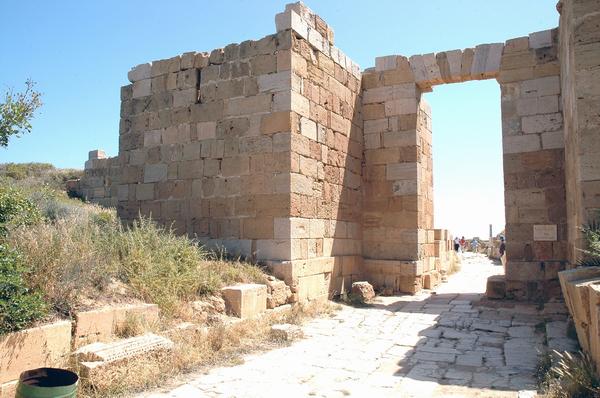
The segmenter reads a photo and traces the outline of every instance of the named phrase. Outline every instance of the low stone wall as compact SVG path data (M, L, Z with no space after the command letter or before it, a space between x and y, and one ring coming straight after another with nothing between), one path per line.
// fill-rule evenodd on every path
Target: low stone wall
M14 397L19 374L24 371L41 367L62 367L66 366L72 350L89 343L100 342L107 342L113 339L116 331L131 317L150 325L158 320L159 310L156 304L136 304L111 307L77 313L73 321L65 320L8 334L0 337L0 398Z
M559 277L563 295L567 306L575 324L578 339L583 351L589 353L596 365L596 369L600 369L600 267L581 267L574 269L560 272Z
M0 397L13 397L17 379L22 371L42 367L59 367L65 364L71 351L71 321L60 321L50 324L32 328L13 333L0 337Z
M107 157L104 151L100 150L94 150L89 152L88 160L85 163L84 176L79 180L67 182L67 189L71 195L105 206L116 207L117 205L119 196L118 187L121 171L118 157Z
M138 321L147 324L152 324L158 322L159 310L157 304L139 304L135 305L127 305L116 307L109 307L77 313L73 330L73 346L77 348L84 345L96 342L104 342L110 340L117 330L130 320Z

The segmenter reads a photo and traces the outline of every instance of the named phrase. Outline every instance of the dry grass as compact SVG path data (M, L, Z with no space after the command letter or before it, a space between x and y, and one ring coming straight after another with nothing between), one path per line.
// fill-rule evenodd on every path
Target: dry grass
M562 352L553 351L552 353L542 357L538 366L537 375L540 387L546 398L593 398L600 397L600 380L596 374L595 366L592 360L588 354L581 352L573 354L566 352Z
M330 302L312 302L307 304L293 306L290 310L271 313L257 319L246 320L231 324L219 323L208 328L204 327L185 329L173 329L166 334L173 340L175 346L173 351L141 356L134 359L122 362L94 375L90 378L83 378L79 396L83 398L117 397L162 386L179 375L200 371L217 366L231 366L243 363L243 354L280 347L289 344L273 337L270 332L270 326L276 323L286 323L303 324L306 320L319 316L330 316L340 307Z
M218 292L221 287L236 282L265 282L265 275L259 267L239 261L227 261L209 254L197 244L186 237L178 236L170 229L157 226L152 220L142 218L129 227L122 226L113 211L86 204L80 211L72 212L55 220L18 228L12 231L8 239L11 246L19 251L31 270L28 276L28 284L44 293L45 299L53 310L59 314L70 315L85 302L103 301L108 303L115 294L110 287L121 281L128 288L126 293L133 298L158 304L166 316L179 317L182 303Z

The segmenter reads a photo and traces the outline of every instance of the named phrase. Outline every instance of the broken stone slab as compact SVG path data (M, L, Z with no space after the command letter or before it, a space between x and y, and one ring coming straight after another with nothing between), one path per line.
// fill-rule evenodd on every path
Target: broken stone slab
M352 283L351 292L352 295L357 298L360 302L364 303L368 302L374 298L375 294L373 287L369 282L362 281Z
M260 284L241 284L222 288L221 292L224 298L227 312L243 319L251 318L256 316L263 312L267 309L267 286Z
M290 341L298 339L303 337L303 331L299 326L290 324L275 324L271 326L270 332L272 337L278 340L286 341Z
M164 337L153 334L147 334L109 343L93 343L87 346L82 347L73 354L80 363L80 373L84 376L90 378L94 377L99 372L106 371L112 366L123 360L130 359L143 355L163 351L168 351L172 350L174 345L172 341Z
M80 362L99 362L108 363L137 356L143 354L160 350L171 350L174 345L172 341L164 337L151 333L143 335L124 339L109 343L96 342L79 348L74 354Z

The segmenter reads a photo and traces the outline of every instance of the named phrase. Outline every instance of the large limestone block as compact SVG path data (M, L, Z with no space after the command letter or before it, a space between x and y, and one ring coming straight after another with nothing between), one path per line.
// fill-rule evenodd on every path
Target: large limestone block
M600 276L589 279L570 281L566 283L568 292L573 308L573 312L571 312L575 326L579 342L581 346L585 351L590 352L591 344L591 334L592 330L591 313L590 292L595 292L594 290L590 290L588 286L600 283Z
M415 81L423 90L428 90L431 85L438 84L443 82L442 76L434 54L430 53L428 54L411 56L409 60L411 68L413 72Z
M590 326L589 329L590 351L592 357L595 363L597 368L600 364L600 280L587 286L589 299Z
M462 81L461 74L462 52L461 50L453 50L451 51L447 51L436 54L436 58L437 62L440 72L442 80L446 83L458 82Z
M536 32L529 34L529 47L532 49L537 49L549 47L552 47L553 43L552 34L552 30L547 30Z
M0 337L0 384L16 380L23 371L41 367L59 367L65 364L71 349L71 321L60 321L48 325L32 328L9 334Z
M221 292L225 301L227 311L232 314L240 318L245 319L252 318L265 311L267 307L267 286L259 284L244 284L222 288Z
M573 304L571 298L570 293L567 288L567 283L578 280L591 279L589 278L600 277L600 267L580 267L575 269L567 270L558 273L558 275L565 302L572 315L574 312Z
M288 10L278 14L277 13L275 17L276 31L279 32L290 29L297 33L300 36L305 39L308 39L308 33L310 28L308 24L299 14L292 10Z
M151 85L151 79L145 79L134 82L133 87L132 98L135 98L133 99L149 96L152 94Z
M151 75L151 64L147 63L139 65L132 68L128 73L128 78L130 82L134 83L134 82L146 79L150 79Z
M477 46L475 50L473 62L471 70L471 79L479 79L494 78L499 74L502 55L504 44L502 43L495 43L491 44L485 44Z

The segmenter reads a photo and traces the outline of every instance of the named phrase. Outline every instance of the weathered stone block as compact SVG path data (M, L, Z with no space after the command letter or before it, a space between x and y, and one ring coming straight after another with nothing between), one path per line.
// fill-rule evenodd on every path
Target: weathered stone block
M102 341L109 341L112 337L115 331L125 323L128 319L133 318L143 323L150 325L158 321L159 309L157 305L153 304L139 304L137 305L127 305L115 307L107 307L102 309L79 312L75 315L74 346L79 347L86 344Z
M140 98L144 97L149 96L152 94L151 85L151 79L142 79L144 80L140 80L133 83L133 87L132 98L137 99L135 98Z
M130 82L134 83L134 82L146 79L150 79L151 75L151 64L145 63L146 64L141 64L134 67L128 72L128 78Z
M267 306L267 286L258 284L244 284L222 288L221 292L225 301L227 311L236 316L243 319L253 318L266 310Z

